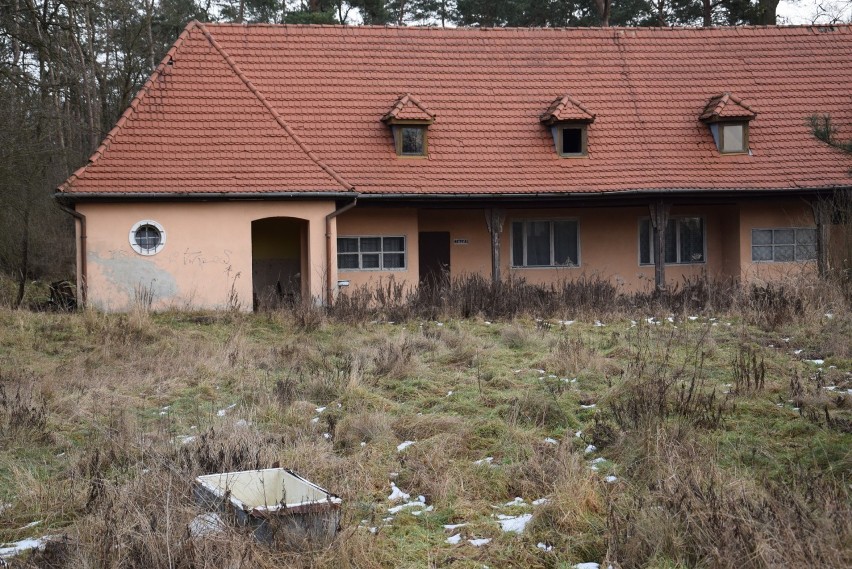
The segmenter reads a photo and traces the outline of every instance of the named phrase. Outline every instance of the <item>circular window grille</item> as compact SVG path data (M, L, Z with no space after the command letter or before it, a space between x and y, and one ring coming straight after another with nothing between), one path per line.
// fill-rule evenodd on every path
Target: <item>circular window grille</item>
M134 224L129 234L129 241L132 248L138 253L142 255L152 255L157 253L164 247L166 239L166 235L165 231L161 225L155 221L151 220L144 220Z

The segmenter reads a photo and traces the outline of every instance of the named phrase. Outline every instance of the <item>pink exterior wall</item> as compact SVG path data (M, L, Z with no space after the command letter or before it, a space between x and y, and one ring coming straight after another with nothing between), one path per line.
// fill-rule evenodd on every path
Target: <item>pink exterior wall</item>
M344 237L351 236L404 236L406 240L406 269L382 270L346 270L336 269L337 280L348 280L350 284L348 289L353 290L365 285L374 286L386 282L392 277L396 283L403 283L409 287L416 286L419 280L418 231L417 210L412 208L401 209L356 207L336 218L336 236ZM332 261L336 266L336 255Z
M759 283L796 277L817 272L816 262L790 262L786 263L766 262L752 262L751 248L752 242L751 229L789 228L815 228L814 215L810 205L800 200L784 201L780 199L764 202L751 202L742 204L739 211L740 227L740 267L742 281Z
M325 216L336 208L333 201L102 204L78 204L77 209L87 217L87 279L89 304L106 310L125 310L133 306L136 288L151 287L156 308L228 308L232 287L241 310L252 309L252 220L274 217L287 217L307 220L298 244L292 244L288 252L301 251L303 293L320 300L326 297L326 279L350 281L350 290L362 286L376 286L391 279L412 288L419 280L418 233L428 231L449 231L451 275L455 277L473 273L491 276L490 240L483 209L383 208L360 204L331 221L332 250L336 253L336 236L404 236L406 240L406 268L397 270L337 270L337 254L332 254L332 266L326 269ZM639 264L639 220L648 216L646 206L605 208L507 209L501 242L502 277L518 276L532 283L546 283L588 277L614 280L624 292L653 290L654 266ZM731 278L756 281L795 276L815 269L815 263L752 263L751 258L751 232L752 228L814 227L810 206L800 201L758 201L716 206L673 206L671 216L701 216L705 222L706 262L665 267L670 286L704 274L713 279ZM580 266L576 267L530 268L511 267L511 233L513 220L577 219L579 223ZM167 233L165 249L153 256L138 255L130 246L127 235L134 223L146 219L156 220Z
M101 204L77 204L77 211L87 216L87 279L88 301L91 306L106 310L127 310L134 305L134 291L139 287L148 287L154 291L154 308L229 308L232 287L240 310L252 310L252 253L251 224L253 220L271 217L290 217L308 220L307 243L303 243L304 256L303 287L316 299L323 298L325 287L325 216L336 208L333 201L247 201L241 202ZM146 219L157 221L166 230L166 243L162 251L152 256L139 255L130 246L128 235L134 223Z

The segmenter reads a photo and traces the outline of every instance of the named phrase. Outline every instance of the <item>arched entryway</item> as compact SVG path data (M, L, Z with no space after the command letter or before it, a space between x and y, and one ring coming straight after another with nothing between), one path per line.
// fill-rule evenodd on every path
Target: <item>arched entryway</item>
M269 309L298 302L304 296L308 294L307 247L307 236L308 224L307 220L288 217L271 217L253 221L251 225L252 237L252 256L253 302L255 310Z

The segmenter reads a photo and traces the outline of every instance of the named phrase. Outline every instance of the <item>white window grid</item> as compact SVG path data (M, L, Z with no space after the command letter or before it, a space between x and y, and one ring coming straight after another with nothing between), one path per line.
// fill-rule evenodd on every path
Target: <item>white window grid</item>
M406 271L408 258L407 251L407 238L403 235L339 235L337 240L346 239L358 239L358 252L341 252L338 246L338 271ZM384 268L384 255L387 254L403 254L403 267ZM358 268L341 268L339 261L340 256L355 256L356 254L358 258ZM379 239L379 251L361 251L361 239ZM385 239L402 239L402 250L384 250ZM379 255L379 267L364 267L363 255Z
M751 246L752 256L752 262L757 263L805 262L815 260L817 252L816 231L816 227L761 227L757 228L752 228L752 242ZM766 244L755 244L754 236L757 231L772 231L772 243ZM793 258L790 260L776 260L776 249L783 247L789 247L793 246ZM794 231L793 243L775 243L775 234L782 231ZM772 247L772 259L755 259L755 247ZM806 244L799 244L799 234L806 231L810 233L814 233L814 242ZM812 256L808 256L800 255L800 251L805 245L813 247L814 253Z

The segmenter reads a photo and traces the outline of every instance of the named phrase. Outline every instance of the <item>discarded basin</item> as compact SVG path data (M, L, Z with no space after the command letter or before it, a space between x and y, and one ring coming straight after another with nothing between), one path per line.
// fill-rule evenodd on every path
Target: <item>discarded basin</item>
M193 491L196 502L204 508L224 513L226 518L232 518L238 525L251 527L259 541L269 541L279 534L292 544L330 540L338 532L341 498L285 468L266 469L204 475L196 478Z

